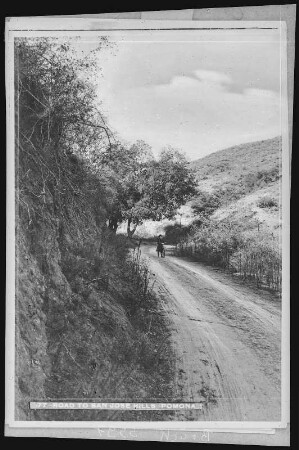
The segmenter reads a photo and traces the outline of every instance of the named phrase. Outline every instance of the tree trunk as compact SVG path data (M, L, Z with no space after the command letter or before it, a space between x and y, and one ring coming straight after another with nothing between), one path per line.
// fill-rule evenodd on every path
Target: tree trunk
M130 227L132 222L132 218L130 218L128 219L127 230L127 235L129 238L133 238L132 237L135 232L138 225L138 221L135 222L133 228L131 229Z
M116 219L109 219L109 221L108 225L109 229L115 233L116 233L118 226L118 224Z

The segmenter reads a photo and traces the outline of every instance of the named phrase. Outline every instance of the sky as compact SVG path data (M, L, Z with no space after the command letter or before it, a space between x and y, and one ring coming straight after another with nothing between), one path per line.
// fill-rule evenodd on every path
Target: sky
M280 46L278 32L267 30L262 32L254 30L241 32L175 32L136 33L111 37L115 42L113 50L105 50L99 55L102 73L98 81L98 94L111 128L118 133L119 137L129 142L142 139L152 146L155 155L164 147L170 145L183 151L189 160L200 158L212 152L243 143L270 138L280 134Z

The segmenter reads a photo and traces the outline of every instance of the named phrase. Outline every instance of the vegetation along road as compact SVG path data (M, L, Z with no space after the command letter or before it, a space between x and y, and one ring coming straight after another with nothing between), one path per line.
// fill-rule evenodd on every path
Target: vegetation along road
M203 410L192 413L195 420L275 421L280 419L280 324L281 318L280 301L267 292L257 292L218 270L184 258L179 258L171 255L169 249L166 250L166 258L157 258L154 246L142 245L142 253L156 279L154 288L161 302L162 313L166 316L171 332L173 346L177 355L176 378L174 382L174 397L186 401L203 402Z

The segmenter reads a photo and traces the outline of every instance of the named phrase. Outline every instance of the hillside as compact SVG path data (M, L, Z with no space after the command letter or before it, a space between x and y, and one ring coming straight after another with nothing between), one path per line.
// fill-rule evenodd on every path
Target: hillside
M195 170L199 191L219 196L220 203L212 217L218 220L226 218L238 222L242 221L244 230L256 227L267 229L272 232L276 232L280 228L281 220L279 211L280 199L281 169L281 138L277 137L272 139L239 145L213 153L199 160L192 162L192 166Z
M104 200L107 193L98 189L96 195L92 194L97 182L75 157L60 157L60 165L69 176L63 177L59 183L63 198L57 199L57 187L48 182L44 199L36 194L41 191L43 184L40 164L34 149L22 146L19 158L20 179L17 228L16 353L16 419L24 420L110 420L111 413L103 411L30 411L28 405L33 399L114 398L119 400L127 398L163 398L171 393L168 381L171 374L171 356L163 320L159 314L152 325L152 313L158 309L154 295L144 285L150 281L141 274L143 268L136 257L133 261L127 258L130 246L125 236L115 236L106 225ZM52 155L43 152L40 161L49 163ZM68 183L80 190L79 196L69 190ZM126 413L126 418L137 419L140 413ZM52 165L52 173L57 177L59 168ZM31 178L25 176L30 168ZM150 326L152 334L146 334Z
M195 170L196 176L199 183L199 187L206 190L216 189L218 187L225 188L225 187L242 185L244 188L244 193L248 193L267 184L278 180L280 176L281 140L280 136L272 139L243 144L219 151L211 154L205 157L190 163L191 167Z
M281 138L277 138L237 146L214 153L191 164L195 172L198 183L198 191L196 197L188 204L193 213L189 226L181 228L177 226L166 228L166 238L171 237L174 243L178 243L176 251L178 255L187 255L208 263L222 267L248 281L254 280L257 286L270 288L279 292L281 288L281 162Z
M134 244L123 236L117 236L108 227L108 211L115 194L112 188L111 173L103 167L98 172L81 150L93 138L97 146L103 143L103 136L90 131L88 127L99 128L91 122L90 114L92 95L90 86L79 83L74 70L76 64L66 56L67 46L41 41L37 45L20 42L16 54L16 146L16 225L15 374L15 420L108 420L112 418L139 419L139 411L53 410L30 410L29 401L76 399L154 399L171 397L172 356L167 327L159 311L159 305L151 289L152 281L146 267L140 262L140 253ZM49 66L46 51L52 66L57 68L55 89L49 83ZM85 117L81 128L78 120L65 111ZM65 95L66 82L64 77L68 77L69 93Z
M272 139L239 145L215 152L203 158L191 162L190 166L194 170L198 184L199 195L180 208L174 220L165 219L160 222L155 222L148 220L138 227L136 236L145 237L152 237L162 233L165 228L177 224L188 227L196 218L196 214L192 210L192 203L200 198L201 194L216 195L219 199L219 203L212 217L218 220L228 218L233 221L242 221L245 230L257 227L266 229L277 234L281 224L279 209L280 200L281 164L281 138L277 137ZM263 198L274 201L273 205L263 204ZM121 226L119 230L125 232L125 226Z

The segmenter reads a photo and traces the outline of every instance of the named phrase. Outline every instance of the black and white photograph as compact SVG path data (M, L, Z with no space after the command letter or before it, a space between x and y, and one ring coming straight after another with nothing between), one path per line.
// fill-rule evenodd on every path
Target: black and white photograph
M288 408L288 316L289 312L288 233L290 144L288 114L286 40L286 24L279 21L198 22L134 21L37 18L31 22L11 21L7 33L8 162L11 184L8 228L11 234L10 288L7 292L7 364L9 375L9 420L16 425L113 423L193 427L200 422L203 426L280 427L286 420Z

